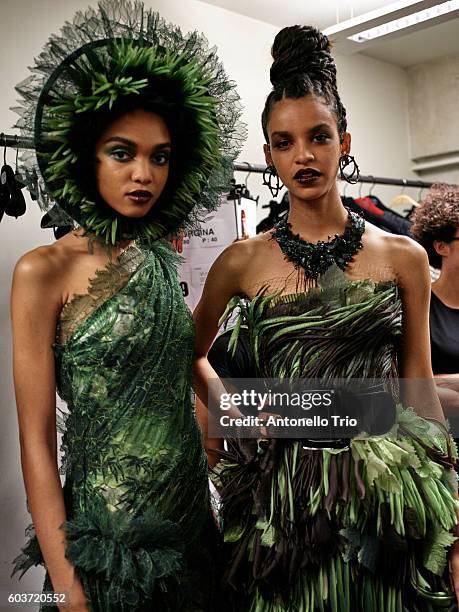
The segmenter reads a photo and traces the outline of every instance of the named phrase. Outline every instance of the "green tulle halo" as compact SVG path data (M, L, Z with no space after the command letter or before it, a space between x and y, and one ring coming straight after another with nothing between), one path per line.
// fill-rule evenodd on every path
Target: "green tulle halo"
M120 0L102 0L96 8L77 13L72 23L66 23L59 34L52 36L35 62L31 76L16 87L21 96L21 108L14 109L22 116L16 125L24 137L33 138L36 153L21 153L21 171L24 181L44 211L51 211L56 225L75 221L90 234L100 237L109 245L126 238L142 239L148 242L165 236L181 227L193 225L207 212L218 207L220 194L229 188L233 165L244 138L244 127L239 123L240 111L239 98L216 55L215 49L209 49L205 37L195 32L184 35L178 27L167 23L155 12L144 7L143 3ZM78 169L80 151L76 148L74 136L83 122L97 114L111 109L128 96L140 99L162 94L166 86L169 106L183 111L185 119L181 128L186 150L179 152L183 161L167 188L167 197L162 197L147 215L140 219L129 219L117 213L90 189Z

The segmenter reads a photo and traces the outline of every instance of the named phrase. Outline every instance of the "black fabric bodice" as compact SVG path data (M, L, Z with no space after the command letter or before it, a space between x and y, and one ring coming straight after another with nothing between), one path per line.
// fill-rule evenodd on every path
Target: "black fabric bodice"
M430 330L432 361L433 374L454 374L459 373L459 309L452 308L445 305L432 291L431 295L430 316Z

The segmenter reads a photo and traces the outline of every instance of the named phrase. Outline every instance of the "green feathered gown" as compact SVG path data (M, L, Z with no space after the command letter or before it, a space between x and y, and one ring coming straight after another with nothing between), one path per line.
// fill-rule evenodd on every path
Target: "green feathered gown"
M456 523L454 495L456 475L453 469L457 452L441 428L416 415L413 410L398 408L397 424L387 437L356 437L346 449L305 449L301 443L284 439L256 440L228 439L228 450L215 468L214 481L221 494L221 513L227 552L225 582L234 610L248 612L423 612L440 609L431 592L449 591L447 551L455 538L450 533ZM235 347L242 326L247 333L259 378L378 378L396 380L398 347L402 328L402 307L395 283L349 282L336 266L324 275L318 286L304 293L274 296L261 293L249 303L235 297L228 306L225 317L239 309L229 348ZM444 594L442 601L448 610L456 598Z
M190 396L194 339L193 323L177 280L176 268L177 258L167 243L157 241L148 251L134 244L93 279L88 295L76 296L62 311L55 347L56 373L59 396L68 403L62 445L65 483L63 488L68 521L64 525L67 536L66 554L81 578L93 612L180 611L206 612L216 609L214 587L216 530L210 508L206 459ZM43 560L31 526L31 538L16 562L15 571L24 571ZM44 591L52 591L47 574Z

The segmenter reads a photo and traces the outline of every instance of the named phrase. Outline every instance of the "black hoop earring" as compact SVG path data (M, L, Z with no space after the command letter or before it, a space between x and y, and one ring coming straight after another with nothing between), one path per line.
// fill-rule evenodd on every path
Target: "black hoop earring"
M280 179L274 166L269 164L265 170L264 169L263 176L263 185L268 186L273 198L277 197L278 193L284 186ZM272 183L274 177L276 180L275 184Z
M351 184L355 184L358 182L360 175L360 170L358 165L354 157L348 154L344 154L339 158L340 178L343 180ZM348 166L352 166L351 171L345 172L345 170Z

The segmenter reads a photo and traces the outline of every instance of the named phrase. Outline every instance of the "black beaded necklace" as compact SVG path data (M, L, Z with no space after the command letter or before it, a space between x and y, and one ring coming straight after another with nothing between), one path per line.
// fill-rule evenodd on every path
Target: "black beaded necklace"
M362 247L362 236L365 230L365 220L357 214L347 209L348 215L348 223L342 236L337 234L331 241L322 241L311 243L304 240L297 234L293 234L290 224L285 217L276 224L271 236L277 241L286 259L293 263L295 267L304 269L305 277L316 281L334 262L343 272L354 256Z

